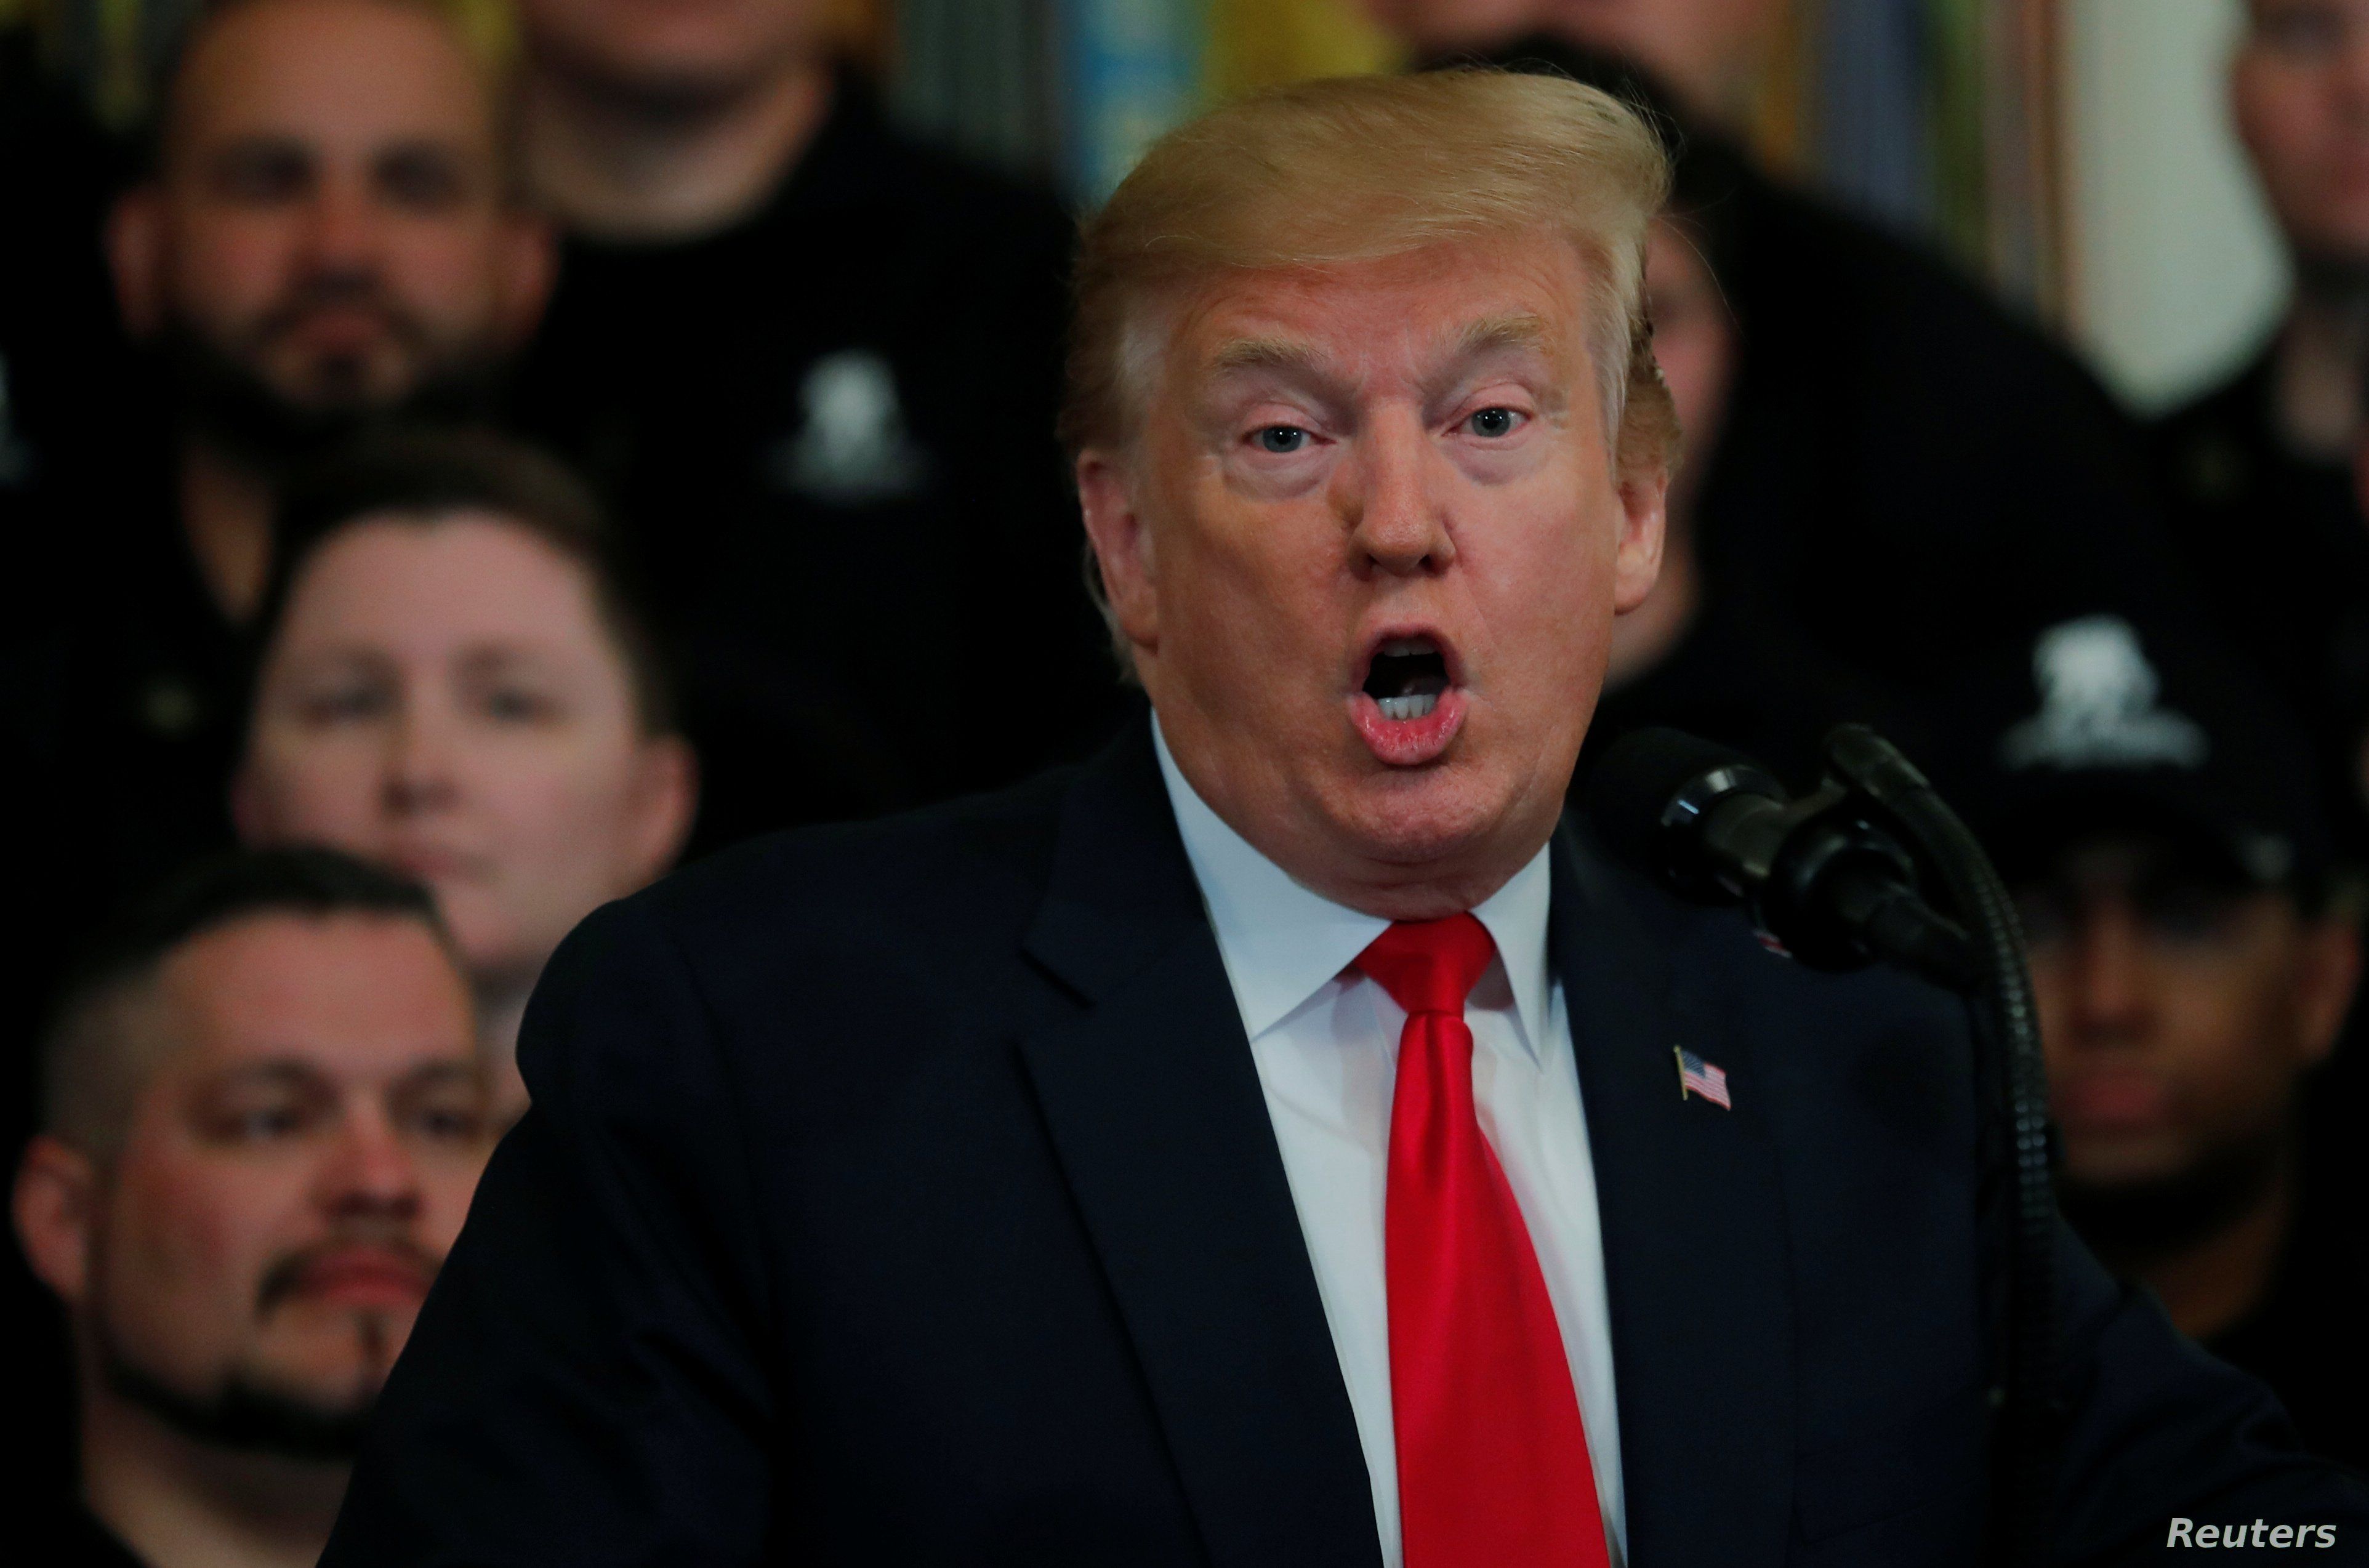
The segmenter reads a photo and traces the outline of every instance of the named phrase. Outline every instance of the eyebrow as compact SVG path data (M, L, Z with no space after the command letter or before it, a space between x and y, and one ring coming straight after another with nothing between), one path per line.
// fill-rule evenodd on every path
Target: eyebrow
M1470 325L1460 333L1451 358L1459 361L1503 349L1528 349L1549 352L1552 336L1547 323L1532 313L1515 313L1485 318Z
M315 1095L337 1093L328 1076L309 1063L299 1059L283 1057L234 1065L203 1075L193 1084L194 1093L201 1099L253 1089L277 1090Z
M392 1086L397 1093L434 1087L449 1082L455 1082L473 1087L479 1079L479 1070L473 1061L445 1059L422 1064L402 1074Z
M464 671L472 674L509 671L522 666L536 667L551 662L553 648L547 644L537 644L498 636L491 639L475 641L465 644L460 648L455 661Z
M302 1058L281 1057L224 1068L200 1081L207 1089L227 1089L246 1085L269 1085L305 1089L335 1089L335 1075ZM472 1059L439 1059L401 1070L387 1083L395 1091L431 1086L447 1081L467 1082L475 1079L477 1070Z
M1535 314L1524 312L1491 316L1470 324L1459 332L1445 361L1459 371L1473 360L1502 351L1531 351L1551 356L1553 334L1548 324ZM1261 371L1303 375L1315 380L1333 380L1308 346L1284 339L1251 338L1231 340L1220 346L1210 357L1210 370L1216 375Z
M1210 358L1212 374L1220 375L1258 371L1268 371L1304 375L1312 379L1328 379L1319 364L1315 353L1304 345L1276 338L1240 338L1222 344Z
M291 158L309 164L315 161L315 149L302 137L286 132L260 130L238 133L200 153L197 166L210 170L259 158Z
M1556 352L1554 330L1547 321L1532 313L1521 312L1485 317L1468 325L1459 332L1435 381L1425 390L1435 396L1448 390L1477 362L1500 353L1536 353L1560 376L1562 357ZM1560 405L1567 390L1559 384L1537 389L1551 402Z

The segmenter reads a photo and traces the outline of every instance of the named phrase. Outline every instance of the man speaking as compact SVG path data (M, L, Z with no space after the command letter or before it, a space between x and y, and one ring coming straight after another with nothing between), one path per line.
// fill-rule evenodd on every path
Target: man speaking
M1986 1509L1988 1356L1970 1064L1948 1008L1907 982L1812 977L1762 952L1735 916L1689 910L1597 864L1556 825L1618 616L1653 585L1675 431L1641 307L1640 249L1666 177L1653 133L1612 98L1562 80L1471 72L1314 85L1223 109L1157 144L1084 238L1067 430L1113 628L1157 714L1084 771L914 818L764 841L596 914L550 965L520 1051L534 1108L503 1146L388 1391L326 1564L967 1563L1457 1568L1974 1563ZM2369 1546L2369 1505L2295 1452L2267 1395L2197 1353L2066 1244L2060 1562L2154 1557L2172 1520L2319 1524ZM983 647L962 680L983 704L1027 704L1031 679Z

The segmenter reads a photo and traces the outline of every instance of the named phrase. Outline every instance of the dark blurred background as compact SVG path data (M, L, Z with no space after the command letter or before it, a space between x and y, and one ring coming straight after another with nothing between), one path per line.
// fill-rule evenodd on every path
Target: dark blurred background
M572 923L677 864L765 831L914 807L1082 758L1133 706L1083 590L1076 509L1053 431L1073 226L1163 130L1226 97L1318 76L1479 63L1574 74L1651 114L1678 166L1647 261L1657 350L1688 430L1663 583L1619 631L1588 749L1641 724L1677 724L1752 750L1805 785L1834 722L1875 721L1932 771L2008 871L2029 923L2076 1225L2185 1330L2278 1388L2311 1445L2369 1464L2369 1246L2358 1206L2364 1078L2356 992L2369 822L2369 0L0 0L0 747L19 934L0 944L0 1132L20 1158L0 1316L0 1373L33 1462L7 1478L82 1562L306 1561L343 1482L339 1447L409 1323L398 1301L353 1346L291 1348L286 1282L356 1236L432 1276L443 1196L525 1104L509 1057L526 993ZM257 976L431 1008L416 946L204 945L270 921L411 919L431 905L471 1011L481 1079L469 1116L399 1117L365 1072L372 1013L328 1011L292 1064ZM225 1119L210 1106L258 1059L310 1073L312 1101Z

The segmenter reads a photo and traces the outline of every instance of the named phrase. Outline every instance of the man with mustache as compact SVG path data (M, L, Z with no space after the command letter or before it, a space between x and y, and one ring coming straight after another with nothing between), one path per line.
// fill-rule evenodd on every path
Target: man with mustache
M72 983L45 1045L42 1129L23 1153L13 1194L17 1233L36 1273L63 1303L72 1331L78 1410L81 1510L69 1514L44 1562L311 1564L327 1535L359 1431L465 1209L489 1145L468 989L426 891L328 851L241 853L196 867L138 907ZM37 1532L12 1521L11 1539L35 1540Z
M532 1105L505 1143L369 1434L326 1568L797 1562L1174 1568L1968 1568L1981 1559L1993 1403L1977 1114L1964 1035L1938 997L1891 976L1837 980L1785 966L1733 910L1702 911L1615 869L1560 823L1617 618L1653 587L1677 433L1642 303L1643 244L1669 174L1654 132L1611 96L1561 78L1455 71L1311 84L1225 107L1156 143L1084 234L1065 428L1111 626L1153 709L1085 769L897 820L779 836L715 856L590 917L545 968L520 1047ZM2172 1516L2259 1516L2369 1536L2369 1500L2294 1450L2266 1392L2194 1354L2066 1241L2060 1294L2064 1465L2052 1560L2100 1564L2151 1551Z

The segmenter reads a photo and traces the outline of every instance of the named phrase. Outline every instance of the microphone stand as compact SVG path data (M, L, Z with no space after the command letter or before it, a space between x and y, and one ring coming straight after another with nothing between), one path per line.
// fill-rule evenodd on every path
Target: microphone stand
M2020 921L2001 879L1975 839L1917 769L1871 728L1847 724L1828 735L1824 750L1832 788L1915 844L1939 882L1970 942L1957 962L1912 962L1912 967L1964 998L1972 1026L1986 1150L1996 1154L2003 1133L2008 1159L2009 1237L2002 1379L1990 1392L1999 1414L1994 1479L1992 1558L2009 1568L2038 1568L2049 1559L2061 1412L2054 1395L2059 1352L2054 1308L2056 1209L2050 1166L2046 1074Z

